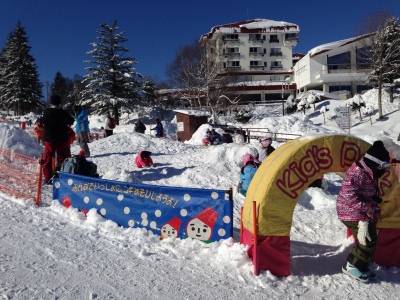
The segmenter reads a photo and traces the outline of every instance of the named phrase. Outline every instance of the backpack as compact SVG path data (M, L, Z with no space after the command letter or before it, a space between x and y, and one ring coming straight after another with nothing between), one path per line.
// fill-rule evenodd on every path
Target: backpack
M61 167L60 171L67 173L93 177L98 177L97 170L97 165L92 162L85 160L87 159L82 156L76 155L73 156L65 159Z
M116 120L114 118L110 117L109 126L112 130L113 129L116 127Z

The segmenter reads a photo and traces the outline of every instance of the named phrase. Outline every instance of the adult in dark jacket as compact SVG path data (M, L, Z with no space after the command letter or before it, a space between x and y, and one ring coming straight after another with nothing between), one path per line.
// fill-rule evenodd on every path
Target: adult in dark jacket
M358 242L348 255L346 264L342 268L343 272L355 278L360 281L366 282L370 279L375 279L376 275L369 268L378 240L376 224L381 215L381 211L378 204L383 200L379 197L378 180L384 173L389 161L390 157L388 152L385 148L382 141L376 141L368 150L364 157L351 165L349 169L345 172L345 177L342 182L342 186L337 199L337 211L338 217L352 233L354 237L357 237Z
M50 98L51 105L44 111L43 118L43 124L45 128L45 133L44 138L45 142L44 159L44 166L43 170L45 182L49 184L51 183L52 175L52 160L57 152L57 165L60 167L65 159L71 156L70 147L68 140L69 139L67 131L67 127L72 125L74 122L74 117L61 108L61 97L58 95L52 95Z
M135 125L135 132L144 134L146 129L146 127L143 122L139 119Z

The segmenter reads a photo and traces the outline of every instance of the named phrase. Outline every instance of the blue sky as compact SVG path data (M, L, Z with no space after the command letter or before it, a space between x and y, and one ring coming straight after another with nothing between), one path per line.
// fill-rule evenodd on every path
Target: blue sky
M143 75L150 75L158 81L164 80L167 65L171 63L179 47L199 39L201 35L210 31L213 26L258 18L295 23L300 26L300 41L293 50L304 54L315 46L356 36L363 19L367 14L382 10L390 11L393 16L400 17L400 0L350 0L320 1L309 0L305 1L293 0L279 1L263 0L204 0L200 1L188 0L116 0L112 1L90 0L0 0L0 46L4 47L9 33L14 30L19 19L28 34L32 54L36 59L41 81L53 81L56 72L60 71L64 76L73 78L74 74L85 75L88 64L83 62L92 58L86 53L94 48L89 44L97 40L98 35L96 31L103 22L111 25L117 17L120 29L124 31L128 42L124 45L130 50L129 55L137 59L136 70Z

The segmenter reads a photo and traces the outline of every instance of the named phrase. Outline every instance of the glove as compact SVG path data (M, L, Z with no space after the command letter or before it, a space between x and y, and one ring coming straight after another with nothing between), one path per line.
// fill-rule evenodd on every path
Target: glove
M368 221L359 221L358 224L358 231L357 238L360 244L366 246L367 242L367 238L370 242L371 240L371 238L368 231Z
M382 203L382 198L381 198L378 196L374 195L372 199L373 199L373 201L379 204Z

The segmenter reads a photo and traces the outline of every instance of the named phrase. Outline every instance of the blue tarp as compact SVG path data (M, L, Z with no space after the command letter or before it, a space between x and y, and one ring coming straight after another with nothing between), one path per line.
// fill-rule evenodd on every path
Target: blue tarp
M229 199L228 191L220 190L186 188L137 184L89 177L59 172L59 178L54 180L53 187L53 199L57 199L65 206L71 206L85 212L95 208L105 218L111 220L124 227L145 228L162 237L195 238L206 242L215 241L232 237L233 231L233 203Z

